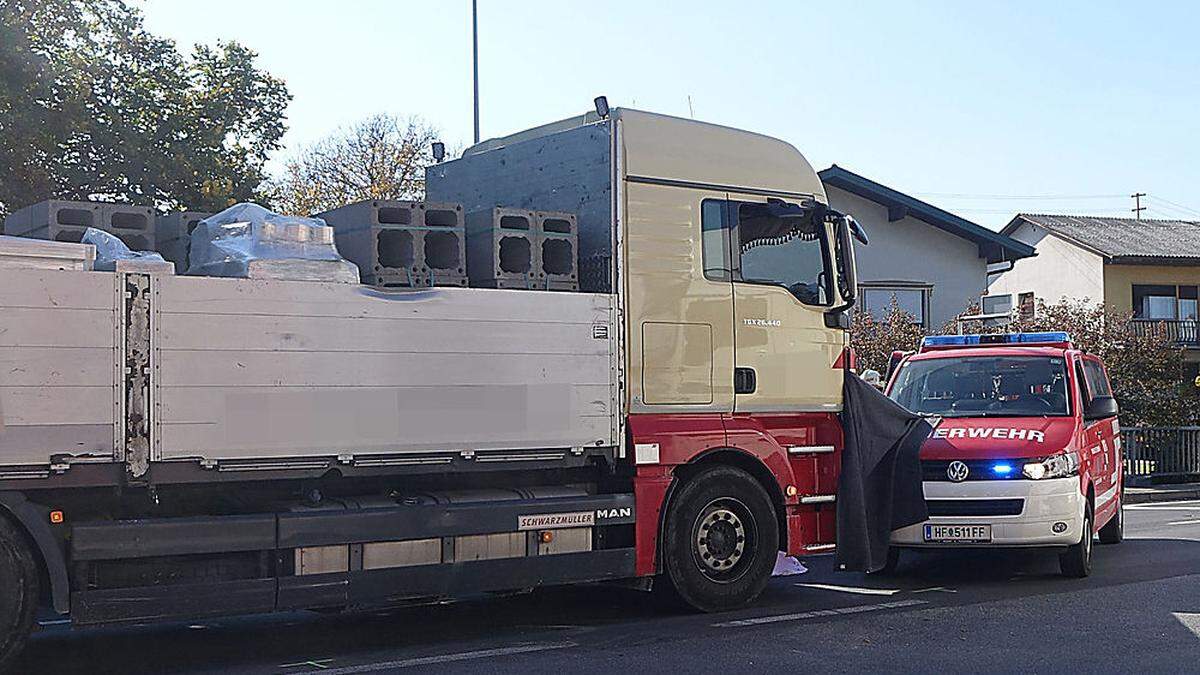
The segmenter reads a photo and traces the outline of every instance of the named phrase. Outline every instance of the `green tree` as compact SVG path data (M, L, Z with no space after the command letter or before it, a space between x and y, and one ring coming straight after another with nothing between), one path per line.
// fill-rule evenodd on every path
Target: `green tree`
M311 215L359 201L378 199L424 199L424 169L433 162L431 145L438 135L435 129L418 118L403 119L387 114L378 114L361 121L299 151L286 162L283 175L271 185L272 201L280 212L297 215Z
M0 0L0 167L0 214L52 197L80 199L95 198L155 205L163 209L219 210L235 202L258 198L268 156L281 147L286 107L291 98L282 82L255 67L256 53L234 42L220 42L215 47L197 46L189 57L180 53L173 42L146 32L139 11L120 0Z

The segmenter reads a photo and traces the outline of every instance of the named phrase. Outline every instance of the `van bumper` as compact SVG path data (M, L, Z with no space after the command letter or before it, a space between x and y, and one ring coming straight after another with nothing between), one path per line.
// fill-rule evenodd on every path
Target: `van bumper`
M937 500L951 508L987 511L984 507L989 500L1022 500L1021 509L1018 515L933 515L926 522L895 530L890 541L895 546L940 548L983 547L1065 546L1081 541L1086 499L1081 492L1079 476L1034 481L1019 479L967 481L960 483L927 480L923 484L926 501ZM925 541L925 528L927 524L991 525L991 541L986 543L932 542ZM1056 523L1062 532L1054 532Z

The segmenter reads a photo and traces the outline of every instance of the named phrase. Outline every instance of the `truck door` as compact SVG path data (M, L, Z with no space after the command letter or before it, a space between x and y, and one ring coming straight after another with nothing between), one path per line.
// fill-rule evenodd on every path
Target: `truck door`
M1117 421L1115 417L1085 421L1085 434L1089 443L1093 449L1093 461L1099 459L1103 466L1097 466L1095 475L1096 499L1095 509L1098 515L1103 508L1109 506L1119 490L1121 460L1120 455ZM1086 384L1087 402L1099 396L1112 396L1111 388L1103 365L1099 359L1085 354L1080 361Z
M704 412L727 413L733 410L733 346L731 274L729 260L729 233L723 226L726 193L630 182L627 192L627 239L630 357L633 412Z
M731 196L728 208L732 243L735 368L735 413L787 413L840 410L842 371L833 367L844 347L842 331L825 325L825 312L833 302L831 245L826 224L809 220L779 217L780 208L769 208L765 197Z

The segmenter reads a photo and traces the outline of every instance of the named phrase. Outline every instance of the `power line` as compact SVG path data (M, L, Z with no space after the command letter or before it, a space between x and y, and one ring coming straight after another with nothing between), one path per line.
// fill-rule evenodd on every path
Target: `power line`
M1194 209L1193 208L1176 203L1156 195L1152 195L1151 199L1161 202L1180 211L1191 214L1195 216L1200 216L1200 210Z
M1000 194L941 193L933 192L913 192L914 196L925 197L1002 200L1060 200L1083 199L1123 199L1127 196L1123 194L1100 194L1080 195L1058 194L1030 195Z

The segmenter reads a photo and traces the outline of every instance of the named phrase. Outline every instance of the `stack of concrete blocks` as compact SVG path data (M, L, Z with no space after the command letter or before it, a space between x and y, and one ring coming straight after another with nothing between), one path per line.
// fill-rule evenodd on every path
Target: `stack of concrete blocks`
M349 205L316 215L334 229L337 248L340 253L359 267L363 283L383 287L467 286L466 238L462 208L460 204L387 200L372 200Z
M537 255L536 264L538 287L548 290L579 291L578 260L578 233L576 216L572 213L552 211L537 211L535 215L535 246Z
M156 251L156 240L154 230L154 212L152 208L113 203L47 200L16 211L5 219L4 232L9 235L63 242L79 243L88 227L92 227L117 236L133 251Z
M537 248L536 213L531 210L501 207L470 212L466 218L467 248L467 266L471 287L536 289L540 287L537 275L538 252Z
M190 235L199 222L212 215L210 212L184 211L182 212L173 212L167 215L157 217L155 225L155 234L158 252L168 261L174 263L177 274L185 274L189 265Z

